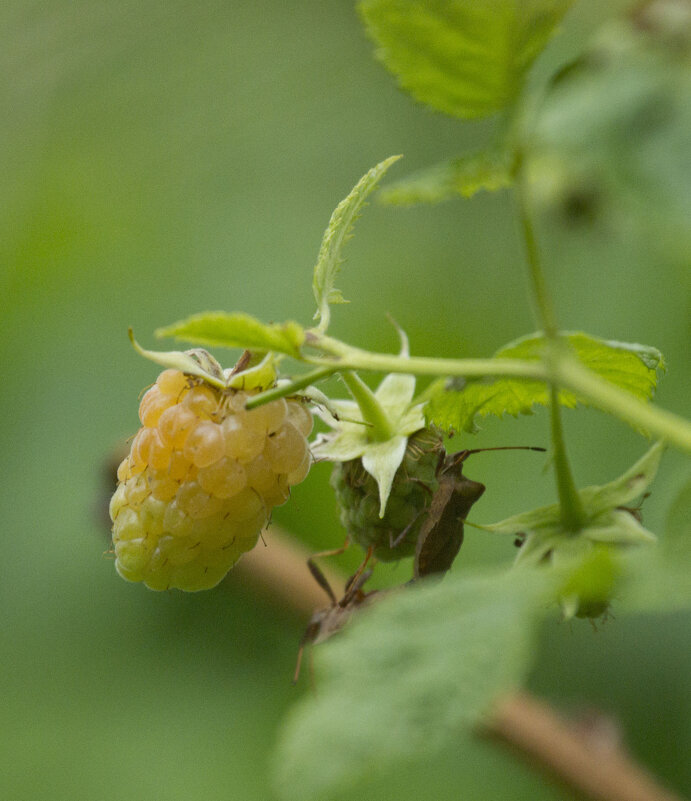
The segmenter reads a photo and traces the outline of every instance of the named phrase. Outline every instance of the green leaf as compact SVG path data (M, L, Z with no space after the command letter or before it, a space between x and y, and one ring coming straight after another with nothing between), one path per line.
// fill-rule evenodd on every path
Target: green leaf
M362 209L368 196L373 192L382 176L402 156L392 156L370 169L360 180L350 193L336 208L332 215L328 226L324 234L313 276L313 292L318 307L314 317L320 319L319 330L326 331L330 320L330 304L347 303L339 290L335 288L335 281L342 259L342 249L352 234L352 228Z
M187 341L210 346L215 346L281 353L297 358L305 336L303 328L296 322L291 321L281 324L265 324L245 313L207 312L195 315L164 328L160 328L155 332L157 337L173 337Z
M540 53L573 0L423 0L364 0L359 7L370 35L378 45L377 56L396 77L401 87L411 93L415 99L450 115L464 118L483 117L505 108L515 100L521 90L526 72Z
M473 432L477 431L476 421L477 417L527 414L531 414L535 406L547 406L549 402L549 387L543 382L507 378L492 380L459 382L442 380L436 382L427 390L428 403L425 410L428 421L444 429ZM664 359L657 349L643 345L604 340L578 332L565 332L564 336L580 361L598 375L642 400L649 400L653 394L658 380L658 370L665 371ZM541 334L533 334L506 345L494 354L494 358L509 358L536 360L542 358L545 340ZM570 391L559 390L559 403L570 408L585 402Z
M401 206L411 206L419 204L435 204L459 196L469 198L481 190L494 191L510 186L512 182L511 165L508 154L495 150L488 150L442 163L416 172L383 188L378 195L379 201L386 204Z
M317 696L303 700L289 718L280 742L276 789L283 799L321 799L337 788L342 790L362 777L441 750L461 732L470 730L498 697L521 684L535 654L536 625L543 612L547 578L545 571L515 571L484 575L449 575L442 583L424 582L397 591L362 612L347 629L317 651Z

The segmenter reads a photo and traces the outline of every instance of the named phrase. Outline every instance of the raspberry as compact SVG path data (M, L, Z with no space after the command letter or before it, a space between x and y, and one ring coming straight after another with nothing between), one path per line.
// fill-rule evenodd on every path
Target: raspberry
M340 519L350 538L366 549L373 545L373 556L382 561L392 561L414 555L419 531L438 485L436 475L440 454L443 450L441 436L431 429L422 429L409 438L404 458L395 476L384 517L379 518L379 494L376 481L364 468L360 459L335 464L331 479L340 507Z
M117 572L128 581L142 581L153 590L173 588L192 591L214 587L242 555L256 544L261 529L267 524L272 508L287 501L291 487L304 479L312 462L305 435L311 430L311 414L299 401L279 399L249 412L244 407L251 392L230 389L222 391L176 370L165 370L141 399L139 414L143 425L134 438L130 452L118 468L119 484L110 504Z

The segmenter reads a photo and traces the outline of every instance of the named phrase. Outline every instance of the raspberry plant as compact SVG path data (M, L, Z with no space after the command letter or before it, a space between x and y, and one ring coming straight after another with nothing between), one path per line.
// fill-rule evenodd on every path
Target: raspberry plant
M561 330L545 277L534 219L536 207L593 186L613 204L625 196L624 214L640 212L641 197L623 191L640 166L634 157L613 158L628 125L662 92L670 125L682 126L689 112L681 91L690 84L691 9L683 0L654 0L603 33L578 62L536 91L530 69L571 6L571 1L364 0L359 8L383 63L416 100L460 120L499 115L498 135L483 152L458 157L385 187L379 198L396 206L435 202L482 191L511 191L524 241L527 283L539 330L506 345L489 358L449 359L412 355L403 331L399 354L377 353L353 346L329 334L332 305L346 302L336 285L344 247L367 200L400 157L389 157L368 171L335 210L324 235L313 276L317 324L265 323L243 312L203 312L159 330L156 334L203 346L241 348L249 353L234 370L222 370L205 351L139 352L166 368L139 407L143 426L118 474L121 482L111 505L117 568L126 579L142 580L153 588L201 589L216 584L242 553L253 546L273 507L287 500L289 487L306 476L310 458L303 442L311 427L307 404L331 427L311 444L313 457L334 462L333 481L347 535L377 560L401 559L418 553L449 462L442 434L471 436L482 417L527 414L536 406L548 406L556 503L479 527L491 535L519 536L522 544L513 566L471 575L452 574L442 583L424 582L383 599L322 653L320 696L303 702L291 717L279 749L277 788L284 797L318 797L353 782L374 764L386 765L440 749L448 738L476 723L497 696L520 683L530 667L530 653L539 625L552 608L565 617L601 617L614 602L619 613L689 608L688 492L680 498L661 545L631 507L650 488L665 447L691 454L691 423L650 403L665 360L656 348ZM561 417L562 407L594 406L655 440L637 462L605 485L580 488L571 470ZM688 242L688 225L672 204L667 205L664 247ZM648 78L643 88L628 92L610 115L606 99L644 69ZM328 398L316 385L337 373L349 391L350 399ZM375 392L360 377L366 372L386 374ZM415 393L418 375L435 379L422 393ZM464 524L458 513L446 526Z

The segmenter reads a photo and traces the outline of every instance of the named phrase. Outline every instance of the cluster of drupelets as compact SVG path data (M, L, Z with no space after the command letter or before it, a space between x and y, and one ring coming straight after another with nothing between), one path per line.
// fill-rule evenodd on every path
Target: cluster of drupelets
M223 391L175 370L165 370L142 398L139 411L142 427L132 441L130 452L118 468L119 485L110 505L117 570L126 580L143 581L152 589L161 590L174 587L186 590L208 589L218 583L242 554L254 546L263 527L267 524L272 508L287 501L292 486L302 481L310 469L311 457L306 439L314 425L310 411L298 400L278 399L248 412L244 407L250 393L231 389Z

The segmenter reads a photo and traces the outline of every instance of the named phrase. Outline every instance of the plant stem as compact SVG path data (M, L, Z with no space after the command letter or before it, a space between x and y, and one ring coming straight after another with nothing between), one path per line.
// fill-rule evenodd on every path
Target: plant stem
M495 377L508 377L546 381L548 377L545 368L540 362L514 359L455 359L420 357L412 357L408 358L390 354L371 352L339 343L342 347L335 353L327 344L321 349L327 352L332 352L334 357L305 356L304 360L312 365L329 366L334 370L356 369L389 373L406 373L442 377L468 377L472 378Z
M534 308L539 324L543 327L547 342L544 362L550 374L553 374L553 365L564 357L563 348L560 344L555 314L547 288L541 263L539 249L532 220L529 212L525 186L525 179L521 171L522 159L519 155L517 171L516 192L518 211L524 242ZM552 381L550 385L550 411L551 433L556 482L560 504L562 524L567 531L577 532L585 522L585 514L573 476L566 449L558 395L558 386Z
M333 372L351 369L432 376L477 378L490 377L506 377L525 380L549 381L549 373L542 362L513 359L458 359L415 357L405 358L395 355L365 351L327 337L322 338L313 336L311 345L333 356L303 356L305 363L327 367ZM682 417L640 400L627 391L620 389L579 364L575 358L566 353L552 364L553 380L560 386L574 392L585 402L615 416L635 428L646 431L651 437L658 438L686 453L691 453L691 423Z
M370 424L368 431L370 438L376 441L385 441L392 438L395 433L394 426L383 408L371 390L359 377L354 371L342 371L342 377L348 389L360 408L364 421Z
M585 521L585 514L570 468L566 451L562 425L562 421L558 398L558 389L554 384L550 384L550 415L551 437L558 494L560 501L560 515L565 531L576 532L581 529Z
M333 368L322 367L304 374L287 382L254 396L246 402L245 409L250 410L274 400L291 395L305 388L318 381L328 377L337 371Z

